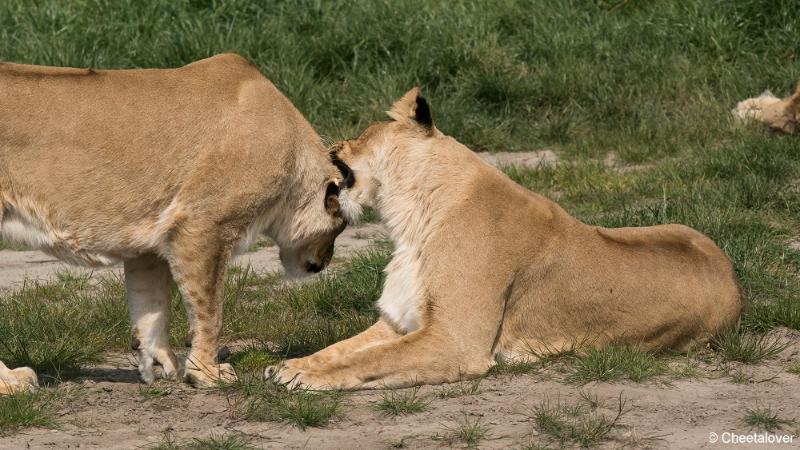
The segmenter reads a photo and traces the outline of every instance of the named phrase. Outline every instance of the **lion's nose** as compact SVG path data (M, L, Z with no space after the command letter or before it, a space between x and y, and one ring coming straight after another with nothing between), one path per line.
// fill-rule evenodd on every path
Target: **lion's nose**
M316 263L312 263L310 262L306 264L306 270L309 272L313 273L317 273L321 271L322 270L322 266Z

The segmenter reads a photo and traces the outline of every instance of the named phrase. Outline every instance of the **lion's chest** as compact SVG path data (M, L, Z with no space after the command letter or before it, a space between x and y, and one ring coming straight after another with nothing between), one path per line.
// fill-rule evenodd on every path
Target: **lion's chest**
M421 324L419 308L422 296L419 274L420 264L411 248L399 246L386 270L387 276L383 291L377 305L385 317L406 333L418 330Z

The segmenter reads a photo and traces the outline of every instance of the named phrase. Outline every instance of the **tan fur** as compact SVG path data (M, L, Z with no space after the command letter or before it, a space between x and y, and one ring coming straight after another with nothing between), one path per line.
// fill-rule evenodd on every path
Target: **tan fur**
M730 260L707 236L681 225L610 229L582 224L553 202L518 185L455 140L416 122L414 105L420 92L412 89L389 113L396 120L372 125L360 137L337 145L338 156L354 170L356 181L350 192L364 203L374 203L389 228L397 250L387 269L387 280L380 300L381 320L365 332L305 358L286 361L281 367L267 369L280 382L316 389L363 389L447 382L483 375L499 359L529 359L576 347L599 347L610 344L634 345L649 350L683 350L692 345L705 343L719 330L736 325L744 306Z
M200 386L235 377L229 365L219 365L216 358L222 319L222 285L230 255L263 232L278 242L286 272L297 275L325 266L330 260L335 237L345 227L334 196L324 197L329 183L340 184L342 177L312 127L285 97L250 62L238 56L226 53L176 69L104 70L45 67L0 63L0 229L5 239L41 249L70 262L92 266L124 261L134 341L138 348L143 379L153 381L153 363L161 363L168 378L180 371L168 343L170 283L173 278L180 288L190 320L192 348L187 360L186 376Z
M25 367L9 370L0 360L0 395L7 395L21 392L32 391L38 387L38 379L35 373L32 369Z
M740 119L754 119L762 122L768 127L773 130L789 134L793 134L800 133L800 82L798 82L794 94L783 99L776 98L770 91L766 91L758 97L747 99L738 103L732 112Z

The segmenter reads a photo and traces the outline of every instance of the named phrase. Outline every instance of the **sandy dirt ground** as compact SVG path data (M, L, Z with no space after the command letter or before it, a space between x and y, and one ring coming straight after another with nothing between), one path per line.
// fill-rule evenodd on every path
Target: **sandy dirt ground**
M733 383L725 370L715 365L700 365L704 375L700 379L637 383L592 383L582 386L567 383L559 368L550 368L534 375L497 375L482 380L479 393L442 400L434 395L440 387L423 387L418 393L431 399L427 409L417 414L394 417L387 416L374 408L384 395L376 390L346 395L343 415L324 428L309 428L304 431L288 424L238 420L234 415L236 400L219 393L196 390L179 383L172 383L170 395L148 400L140 396L136 371L129 358L116 356L117 362L87 369L85 380L66 383L63 389L77 388L76 400L59 412L60 429L31 429L0 439L0 448L87 448L120 449L142 448L159 443L166 431L178 442L197 437L232 434L241 436L256 448L350 449L355 448L447 448L464 446L454 435L462 423L478 421L488 428L487 437L478 444L480 448L520 448L532 444L559 446L539 433L530 412L544 402L570 404L581 402L581 392L600 401L598 412L609 418L615 417L620 397L625 401L624 412L609 437L598 448L714 449L728 446L708 441L711 435L760 433L743 422L746 408L769 407L782 417L800 418L800 377L786 372L784 367L799 354L800 346L795 344L767 364L738 368L753 378L746 384ZM797 448L797 445L773 446L750 444L734 448ZM792 428L775 432L779 435L793 432Z
M149 400L142 397L133 355L110 355L102 365L86 368L81 378L62 384L62 389L75 389L74 400L58 412L58 429L28 429L0 439L0 449L33 448L53 449L72 448L121 449L144 448L161 443L165 432L179 443L195 437L230 434L240 435L256 448L348 449L359 448L438 448L465 447L455 435L463 423L477 421L488 429L486 438L477 445L481 448L523 448L534 443L558 448L559 444L543 435L532 418L532 410L544 402L574 404L586 395L599 400L598 414L615 417L620 397L625 401L623 416L599 448L652 448L667 449L730 448L721 442L709 442L713 432L721 440L725 433L745 434L762 432L744 423L746 409L768 407L784 418L800 420L800 376L786 372L786 366L800 358L800 333L779 329L780 335L792 344L777 357L756 366L723 367L710 363L701 363L699 379L663 379L657 382L591 383L580 387L567 381L557 365L532 375L493 375L481 381L479 393L444 399L434 395L441 387L423 387L418 394L431 400L424 412L392 418L375 409L384 394L376 390L345 395L343 414L325 427L302 430L286 423L244 421L235 415L237 400L218 392L197 390L181 383L169 383L169 395ZM20 287L25 279L51 279L59 269L77 270L38 252L1 251L0 256L0 290ZM365 225L347 229L337 241L336 257L345 258L386 234L381 225ZM262 271L279 270L277 248L271 246L242 256L234 263ZM493 163L534 165L559 161L545 150L525 155L485 156ZM738 371L748 375L750 382L735 383L729 374ZM781 448L767 445L741 444L732 448ZM778 435L797 433L797 424L778 431ZM800 448L800 438L782 448ZM96 271L102 274L119 268Z

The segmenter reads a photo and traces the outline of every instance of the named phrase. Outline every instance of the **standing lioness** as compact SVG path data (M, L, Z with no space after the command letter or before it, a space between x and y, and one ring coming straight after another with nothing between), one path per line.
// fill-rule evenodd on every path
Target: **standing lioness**
M679 225L613 229L584 225L548 199L522 188L461 144L434 128L428 105L416 89L406 94L388 114L395 120L371 125L359 138L339 144L337 156L353 169L356 181L347 194L359 203L376 207L390 231L396 248L378 304L382 319L366 331L305 358L286 361L276 374L277 381L317 389L379 388L455 381L484 374L498 359L525 359L582 345L630 344L649 349L683 349L695 342L705 342L722 328L737 324L743 305L729 258L708 238L695 230Z
M138 350L140 374L146 383L154 380L153 364L160 363L167 378L179 373L177 360L169 346L170 282L174 278L182 294L191 327L191 350L184 370L187 377L200 386L235 377L231 367L216 360L222 317L223 280L229 257L263 232L277 242L286 271L295 274L320 271L330 260L335 238L345 228L337 197L346 166L335 167L316 132L297 110L250 62L236 55L220 55L176 69L154 70L96 70L0 64L0 230L4 239L41 249L72 263L94 266L123 261L134 345ZM16 384L12 372L0 366L0 392Z

